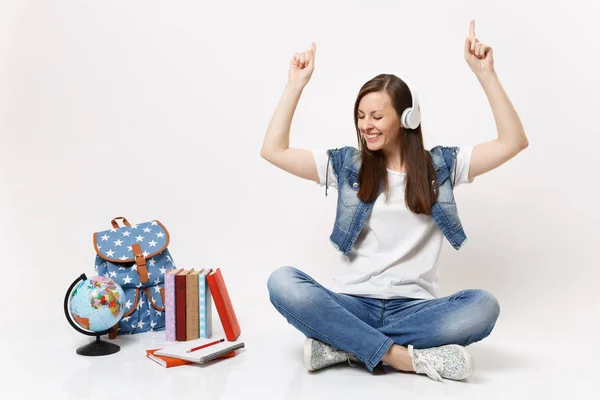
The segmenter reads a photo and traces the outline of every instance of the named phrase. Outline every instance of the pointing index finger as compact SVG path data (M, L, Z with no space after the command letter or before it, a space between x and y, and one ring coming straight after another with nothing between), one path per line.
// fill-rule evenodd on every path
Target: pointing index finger
M471 20L470 24L469 33L470 38L472 39L476 37L475 32L475 20Z

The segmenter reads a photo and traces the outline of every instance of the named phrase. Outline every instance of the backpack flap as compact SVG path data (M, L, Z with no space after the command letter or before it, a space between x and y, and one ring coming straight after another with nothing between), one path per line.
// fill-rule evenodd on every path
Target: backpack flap
M113 228L109 230L94 233L93 241L95 250L98 256L105 260L115 263L127 264L134 263L136 267L141 283L146 283L149 278L146 260L164 251L168 246L170 239L169 233L164 226L157 220L138 224L128 225L118 228L113 222Z

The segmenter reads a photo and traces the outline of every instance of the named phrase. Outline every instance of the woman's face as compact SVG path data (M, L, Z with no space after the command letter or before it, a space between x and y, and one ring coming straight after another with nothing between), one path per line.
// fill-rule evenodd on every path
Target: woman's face
M359 103L358 112L358 127L360 132L367 144L368 149L372 151L397 148L398 139L401 126L400 119L397 113L391 104L391 100L386 92L371 92L363 97Z

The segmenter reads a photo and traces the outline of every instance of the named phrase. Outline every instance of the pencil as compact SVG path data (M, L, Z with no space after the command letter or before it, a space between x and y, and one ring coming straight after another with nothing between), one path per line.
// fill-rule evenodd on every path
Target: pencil
M226 339L221 339L219 340L201 345L193 348L186 351L186 353L188 353L201 349L217 344L224 341Z

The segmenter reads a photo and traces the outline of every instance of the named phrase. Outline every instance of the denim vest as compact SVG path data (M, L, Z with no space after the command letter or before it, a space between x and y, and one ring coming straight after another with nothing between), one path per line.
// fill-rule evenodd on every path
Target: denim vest
M360 151L353 147L347 146L342 148L327 150L328 158L328 168L331 161L338 184L338 197L335 221L330 240L335 248L348 256L375 202L364 202L357 197L359 188L358 173L360 166ZM439 186L439 194L436 201L432 207L432 217L446 238L456 250L459 250L467 239L460 222L453 193L454 179L449 179L455 163L458 147L437 146L429 151L436 174L436 178ZM383 191L380 183L377 196ZM433 186L435 191L434 180L429 176ZM328 184L326 181L326 196Z

